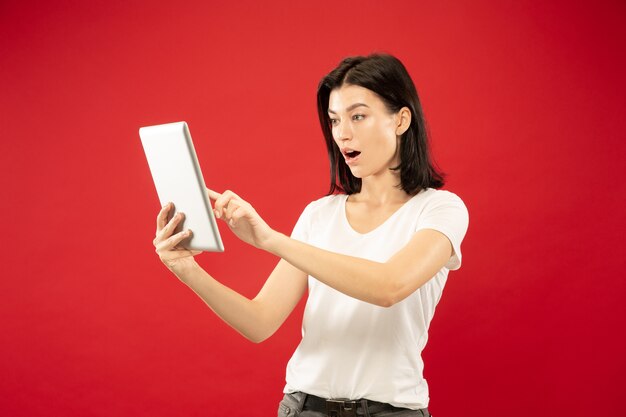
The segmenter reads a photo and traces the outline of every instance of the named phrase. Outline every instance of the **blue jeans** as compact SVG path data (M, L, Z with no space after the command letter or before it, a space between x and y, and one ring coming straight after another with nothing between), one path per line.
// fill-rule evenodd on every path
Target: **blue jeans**
M278 417L327 417L327 413L309 410L303 410L306 394L299 392L289 394L286 393L279 405L278 412ZM356 413L358 416L371 417L432 417L427 409L416 410L404 409L396 411L384 411L376 413L371 413L365 408L359 406Z

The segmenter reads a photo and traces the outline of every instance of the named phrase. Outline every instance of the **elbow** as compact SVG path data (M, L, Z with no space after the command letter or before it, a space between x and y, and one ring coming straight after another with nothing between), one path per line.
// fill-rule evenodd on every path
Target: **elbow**
M381 284L374 295L374 301L373 303L381 307L388 308L403 301L423 285L427 281L407 271L400 271L393 269L388 265L384 265L383 269L377 272L378 276L391 277L390 279L382 280Z
M249 341L255 344L259 344L263 342L273 335L277 330L280 324L277 324L262 306L254 299L250 301L256 308L251 316L252 320L248 321L236 330Z
M390 308L407 297L404 295L405 287L404 282L399 275L400 275L389 263L378 264L378 268L373 268L369 271L373 274L370 280L374 282L378 281L378 285L375 285L372 289L374 290L370 302L375 305L385 308ZM381 279L381 277L387 277L387 279Z
M382 290L378 292L378 295L374 303L375 304L381 307L387 308L391 307L405 299L408 295L406 291L406 287L396 280L388 282Z
M274 334L277 329L267 329L263 330L259 329L254 329L258 331L245 333L241 333L247 340L255 344L259 344L270 338Z
M397 296L393 292L389 292L385 291L380 293L373 298L372 304L376 305L380 307L387 308L391 307L401 300L398 300Z
M376 300L375 304L381 307L388 308L389 308L393 306L402 300L393 294L389 294L389 295L381 297L380 297Z
M260 337L247 337L247 340L255 344L259 344L266 340L268 338Z
M380 307L387 308L391 307L396 304L395 300L391 298L380 298L382 299L378 300L377 301L375 304Z
M246 334L242 335L249 341L255 344L259 344L263 342L269 338L269 335L244 335Z

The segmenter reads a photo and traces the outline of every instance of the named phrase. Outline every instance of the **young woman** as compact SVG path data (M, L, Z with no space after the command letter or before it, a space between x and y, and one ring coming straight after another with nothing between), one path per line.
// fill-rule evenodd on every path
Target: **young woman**
M197 293L217 315L248 339L258 343L273 335L308 289L308 297L303 320L303 337L287 366L285 395L279 406L279 416L428 416L428 387L423 375L421 353L427 341L427 331L450 270L458 269L461 264L460 246L468 226L468 215L465 205L455 194L437 189L443 186L443 176L435 169L430 157L425 123L416 89L400 60L388 55L346 58L320 82L317 95L319 118L330 158L331 184L329 195L312 202L303 211L290 237L273 230L246 201L230 190L220 193L208 190L216 214L243 241L281 258L257 296L250 300L219 283L195 262L193 256L199 254L176 246L192 232L188 230L172 235L183 214L166 221L172 205L168 203L158 214L155 248L163 263L184 283Z

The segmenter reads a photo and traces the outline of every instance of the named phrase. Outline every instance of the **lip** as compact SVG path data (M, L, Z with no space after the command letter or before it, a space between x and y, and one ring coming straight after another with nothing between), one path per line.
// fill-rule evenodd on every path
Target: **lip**
M350 152L355 151L354 149L346 148L342 150L342 151L346 164L349 165L355 164L359 160L361 153L354 157L350 157L347 153Z
M355 157L351 158L347 156L345 157L345 161L347 165L352 165L357 163L359 159L360 155L360 154Z

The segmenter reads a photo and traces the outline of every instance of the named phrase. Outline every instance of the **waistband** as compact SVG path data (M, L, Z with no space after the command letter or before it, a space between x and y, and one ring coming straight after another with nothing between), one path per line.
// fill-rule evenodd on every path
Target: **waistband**
M328 416L333 417L368 416L372 414L388 411L389 412L409 411L409 409L397 407L387 403L383 403L366 399L351 400L345 399L328 399L305 393L300 393L305 396L303 403L303 410L309 410L324 413ZM422 417L431 417L427 408L413 411L421 412Z

